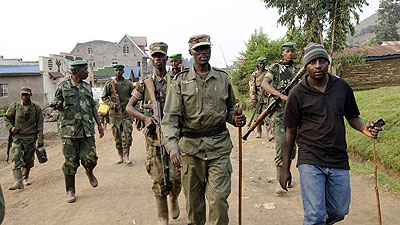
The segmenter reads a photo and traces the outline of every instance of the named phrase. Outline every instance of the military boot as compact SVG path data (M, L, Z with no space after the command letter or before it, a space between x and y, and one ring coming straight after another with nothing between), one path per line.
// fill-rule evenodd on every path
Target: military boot
M70 203L74 203L76 201L75 192L75 175L65 175L65 183L67 195L67 202Z
M116 164L122 164L123 162L123 150L122 149L118 149L119 158L116 162Z
M277 182L277 186L275 190L275 194L280 195L285 194L287 191L282 188L279 182L280 176L281 171L282 167L278 166L276 168L276 174L277 172L276 178Z
M180 210L178 202L178 196L169 195L169 200L170 212L173 219L177 219L178 218L180 214Z
M22 173L20 168L13 170L13 174L15 181L14 185L9 187L9 190L24 189L24 186L22 180Z
M22 168L23 180L24 185L28 186L32 184L29 180L29 176L30 170L32 168Z
M94 186L94 188L98 186L98 181L96 177L95 177L93 173L93 169L86 169L86 173L88 177L89 181L89 183L90 183L93 188Z
M159 225L168 225L168 207L167 198L165 197L156 197L157 211L158 213Z
M132 164L132 162L129 157L130 149L131 148L124 148L124 153L123 151L124 155L124 160L126 164Z

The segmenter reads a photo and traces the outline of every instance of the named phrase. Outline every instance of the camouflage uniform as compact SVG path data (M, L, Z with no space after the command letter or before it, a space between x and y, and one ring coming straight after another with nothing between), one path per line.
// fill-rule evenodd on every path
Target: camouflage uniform
M116 149L118 150L118 154L122 157L123 155L128 154L129 156L129 150L131 146L132 142L132 117L126 113L125 108L129 101L132 92L134 88L132 82L124 78L122 82L118 82L114 79L106 82L105 86L103 90L102 99L104 103L108 105L110 109L109 113L112 126L112 130L115 142ZM119 113L111 107L118 101L113 98L112 93L112 82L114 82L116 92L119 98L120 108L123 113L123 118L120 117Z
M161 155L156 133L145 128L143 132L144 132L146 144L146 169L148 173L151 177L153 181L153 187L152 187L155 197L165 197L170 194L173 196L178 196L181 190L181 174L179 170L175 168L175 167L169 159L169 183L165 186L164 184L162 162L161 164ZM162 110L164 107L165 100L168 86L170 86L170 77L167 73L163 79L155 75L152 76L154 82L154 86L156 90L156 97ZM151 103L150 97L144 84L144 80L140 80L137 85L132 95L139 100L144 100L145 104ZM151 116L153 111L146 109L144 114Z
M43 144L43 115L41 109L39 105L31 102L29 105L25 105L21 102L13 102L9 107L4 117L5 124L6 128L10 131L12 127L17 127L19 129L17 133L13 135L13 141L11 150L12 156L12 170L23 168L29 169L34 166L34 160L35 144L37 139L39 144Z
M79 159L86 170L93 170L97 164L97 159L94 135L94 122L92 109L97 104L94 100L90 85L84 81L77 85L71 78L68 78L59 84L55 94L54 101L60 101L63 103L62 107L59 111L60 117L58 123L59 134L62 139L62 148L65 160L62 170L63 168L64 175L75 175L79 166Z
M283 153L283 145L285 137L286 128L283 124L283 118L285 107L285 103L280 100L277 106L270 119L273 128L273 132L276 143L276 148L275 146L276 151L275 162L276 166L282 167ZM300 69L300 68L294 65L288 67L284 65L283 61L272 65L267 71L265 77L271 78L271 86L277 90L277 91L281 91L285 88L295 75ZM294 158L296 153L294 148L292 156L292 160Z
M249 83L250 87L249 89L250 93L250 98L253 105L254 106L257 104L258 100L263 92L263 90L261 86L262 82L267 71L261 72L257 69L251 75ZM267 95L266 91L261 99L260 106L258 112L256 112L255 116L255 120L268 105L269 101L268 100L268 93ZM260 123L257 127L257 131L260 135L262 132L262 127L263 123ZM269 122L267 117L264 121L268 127ZM249 121L252 122L254 121Z
M226 122L233 124L235 98L228 74L221 70L212 68L204 80L197 74L193 67L180 73L172 79L171 88L167 95L162 126L166 143L166 147L169 152L179 146L184 152L183 160L182 179L186 201L186 207L188 219L188 224L202 225L206 222L205 201L204 194L209 202L209 221L211 225L229 223L228 210L229 206L227 199L231 191L231 180L232 166L230 160L230 154L233 146L231 141L229 132L226 128L220 133L211 136L195 137L187 137L184 132L203 131L212 128L225 126ZM183 137L179 138L182 131Z

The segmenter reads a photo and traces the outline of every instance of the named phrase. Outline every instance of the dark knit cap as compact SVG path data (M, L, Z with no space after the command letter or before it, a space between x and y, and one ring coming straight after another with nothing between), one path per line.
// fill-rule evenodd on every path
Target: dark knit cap
M302 59L302 63L303 67L306 67L307 65L308 64L315 59L319 58L323 58L330 62L328 53L322 45L311 42L304 48L304 55Z

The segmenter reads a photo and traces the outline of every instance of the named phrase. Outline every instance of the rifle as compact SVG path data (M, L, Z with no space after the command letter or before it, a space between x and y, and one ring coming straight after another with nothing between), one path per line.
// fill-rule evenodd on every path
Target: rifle
M162 114L160 104L161 103L157 101L155 94L155 89L153 79L149 77L149 78L145 79L144 82L147 90L149 94L151 100L153 104L153 116L156 121L156 128L157 140L160 148L161 158L161 164L163 171L163 180L164 185L167 185L169 181L169 164L168 157L169 157L164 144L162 137L163 137L162 133L161 124Z
M7 152L7 156L6 160L7 164L9 162L9 158L10 150L12 146L13 138L13 133L11 132L9 132L8 141Z
M247 129L249 129L253 120L259 109L261 105L261 101L265 93L265 90L263 90L261 96L258 98L257 103L254 109L254 111L251 117L247 126Z
M243 140L247 140L247 139L250 134L266 117L267 116L271 114L275 109L280 100L280 98L277 98L270 104L269 105L257 118L255 123L253 124L243 136L242 138ZM304 75L306 71L304 67L295 75L295 76L286 87L285 89L281 91L282 94L287 95L288 95L289 92L301 77Z
M115 83L113 79L111 82L111 89L112 87L111 94L113 96L111 96L114 100L118 106L116 109L114 106L114 110L119 113L120 118L124 118L124 116L121 108L119 107L121 107L120 102L120 100L115 88Z

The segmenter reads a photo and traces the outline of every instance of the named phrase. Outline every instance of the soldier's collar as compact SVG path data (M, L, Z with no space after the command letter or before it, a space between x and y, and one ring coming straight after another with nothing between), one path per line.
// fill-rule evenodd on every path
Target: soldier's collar
M158 76L154 73L152 75L152 79L155 80L159 81L164 80L166 80L166 76L168 76L168 73L165 74L163 78L162 78Z
M197 74L194 68L194 65L192 65L190 69L191 73L188 74L188 80L191 80L196 79L197 76L201 77L200 76L198 73ZM215 70L210 65L210 70L208 74L207 75L206 79L205 79L206 81L212 77L216 78L215 74Z

